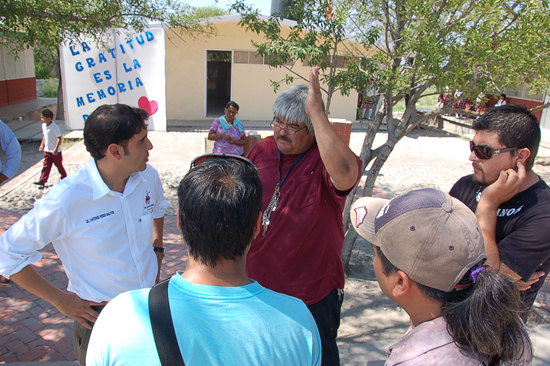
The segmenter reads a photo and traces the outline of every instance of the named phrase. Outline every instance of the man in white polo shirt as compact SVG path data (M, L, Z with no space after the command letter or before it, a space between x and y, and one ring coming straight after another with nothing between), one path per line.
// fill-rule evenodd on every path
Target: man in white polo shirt
M125 291L150 287L158 280L163 253L162 240L165 210L169 205L164 196L162 186L156 170L147 164L149 153L153 146L147 136L147 111L120 104L99 106L87 119L84 129L84 142L93 159L90 163L69 177L61 181L42 199L36 202L34 208L0 237L0 274L9 278L30 292L51 303L62 313L75 319L75 352L81 365L85 365L85 355L91 329L103 306L114 297ZM51 242L62 262L69 281L67 292L60 290L40 276L32 264L41 259L39 250Z

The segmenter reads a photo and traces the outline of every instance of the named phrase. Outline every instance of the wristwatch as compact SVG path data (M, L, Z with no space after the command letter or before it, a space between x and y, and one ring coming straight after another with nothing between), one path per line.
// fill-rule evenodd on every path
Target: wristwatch
M160 252L162 255L162 257L165 257L165 248L161 247L153 247L154 252L157 253L155 252Z

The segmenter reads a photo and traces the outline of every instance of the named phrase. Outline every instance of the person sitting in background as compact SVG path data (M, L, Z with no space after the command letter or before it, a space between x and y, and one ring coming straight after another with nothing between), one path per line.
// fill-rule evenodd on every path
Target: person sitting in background
M178 186L178 226L189 249L188 263L185 272L178 272L168 281L153 288L128 292L117 297L107 305L98 319L91 337L86 365L160 365L160 357L165 345L175 338L177 342L173 348L167 346L168 354L176 353L173 359L180 353L186 365L321 365L321 344L315 321L304 303L298 299L269 290L246 276L247 254L253 240L261 231L262 184L257 169L251 161L241 156L206 154L194 160L189 171ZM174 333L163 343L157 343L156 318L150 319L151 307L155 315L155 302L150 307L150 297L159 299L167 295L169 310L159 317L167 322L163 329L174 327ZM163 287L165 292L154 293ZM173 365L182 363L169 362Z
M212 124L209 131L208 138L210 140L215 141L213 151L215 153L221 153L237 155L244 155L244 146L246 143L245 136L246 136L244 128L240 120L236 117L239 110L239 105L233 101L227 103L225 110L225 114L219 118L215 119Z
M529 364L532 357L532 346L526 329L518 314L519 308L519 292L513 281L506 276L490 271L484 265L486 257L482 232L474 213L460 201L443 192L433 189L420 189L391 200L369 197L358 199L351 208L351 221L358 233L372 244L375 255L373 266L380 287L385 294L405 310L410 316L411 327L401 339L387 350L386 366L441 365L476 366L480 365Z
M463 98L458 101L458 102L453 105L453 108L463 110L467 109L466 108L466 99L464 98L461 97L463 97L463 93L459 91L456 92L455 98ZM456 117L459 119L461 119L463 118L463 114L461 113L456 113Z
M483 114L487 111L486 105L484 99L485 101L485 95L482 91L482 93L480 93L476 99L476 101L475 108L478 113Z
M503 93L499 95L499 98L495 106L496 107L502 106L507 104L506 98L506 94Z

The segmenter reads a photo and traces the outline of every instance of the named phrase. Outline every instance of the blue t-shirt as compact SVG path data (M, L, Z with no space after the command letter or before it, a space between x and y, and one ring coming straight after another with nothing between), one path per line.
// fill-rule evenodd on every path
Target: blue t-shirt
M168 291L171 311L179 346L185 363L189 365L321 365L321 344L315 321L306 306L301 300L266 289L257 282L238 287L224 287L197 285L186 280L179 273L171 278ZM160 365L151 328L148 305L149 288L124 293L112 300L103 310L94 327L87 352L86 365Z

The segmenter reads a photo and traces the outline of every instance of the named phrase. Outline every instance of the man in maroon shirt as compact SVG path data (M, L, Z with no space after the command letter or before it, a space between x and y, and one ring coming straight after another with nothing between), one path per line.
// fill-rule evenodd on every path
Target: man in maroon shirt
M319 83L318 68L314 67L310 74L309 88L304 85L292 87L281 94L274 103L273 136L259 142L247 156L258 167L263 186L263 224L261 233L253 242L247 257L247 275L267 288L299 298L306 303L317 323L322 343L322 365L340 365L336 340L339 324L345 278L341 260L344 237L342 215L346 197L360 178L361 164L359 159L342 140L330 124L324 110Z

